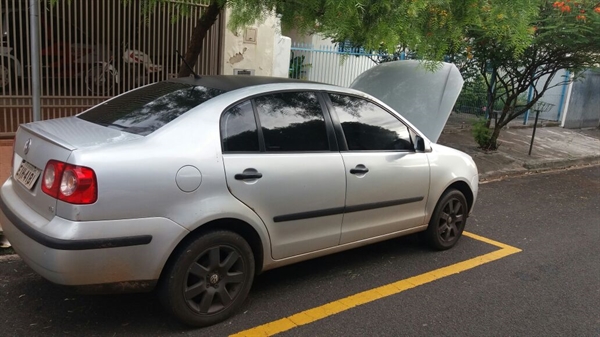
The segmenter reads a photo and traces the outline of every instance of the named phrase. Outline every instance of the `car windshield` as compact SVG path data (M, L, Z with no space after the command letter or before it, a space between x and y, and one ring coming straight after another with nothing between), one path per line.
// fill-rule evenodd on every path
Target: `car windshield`
M193 108L219 95L225 91L196 85L174 82L159 82L127 93L94 107L79 115L78 118L97 124L135 134L145 136L157 130Z

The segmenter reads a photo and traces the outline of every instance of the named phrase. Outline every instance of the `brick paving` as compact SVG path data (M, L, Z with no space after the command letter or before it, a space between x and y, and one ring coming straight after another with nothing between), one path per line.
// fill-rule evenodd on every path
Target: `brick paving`
M9 177L10 173L11 156L12 152L13 140L0 140L0 180L2 183Z

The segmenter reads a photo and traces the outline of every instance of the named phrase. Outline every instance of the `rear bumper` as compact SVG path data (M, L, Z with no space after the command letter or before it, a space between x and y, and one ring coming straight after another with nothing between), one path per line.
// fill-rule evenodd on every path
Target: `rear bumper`
M48 220L33 210L13 192L12 179L9 179L0 190L0 219L5 235L15 250L28 265L43 277L54 283L70 286L93 286L122 283L125 292L133 290L125 284L140 283L149 284L158 279L166 261L178 242L189 232L171 220L164 218L151 218L91 221L72 221L58 217Z

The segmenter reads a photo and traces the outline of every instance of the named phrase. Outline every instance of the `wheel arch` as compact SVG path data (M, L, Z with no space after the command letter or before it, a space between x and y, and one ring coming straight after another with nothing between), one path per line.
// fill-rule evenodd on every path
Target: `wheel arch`
M458 180L453 182L448 186L443 191L436 202L436 206L430 216L426 230L420 234L422 239L434 250L446 250L452 248L458 241L464 229L471 206L474 201L474 195L467 183L463 181ZM450 202L460 196L460 203L466 203L466 207L455 208ZM461 214L461 218L458 217L459 211Z
M442 194L442 195L451 189L455 189L459 191L464 195L468 205L468 209L471 210L473 206L474 202L474 194L470 186L464 181L460 180L454 182L447 187Z
M469 214L472 211L476 198L477 193L467 181L460 178L458 178L445 185L441 186L438 188L430 190L430 194L427 205L426 215L424 223L429 223L430 219L437 204L440 199L447 191L451 189L455 189L459 191L464 195L468 205Z
M242 220L234 218L220 218L208 222L198 227L184 236L172 251L163 266L160 274L159 281L163 279L163 274L167 268L166 267L173 262L174 259L187 243L208 232L219 230L225 230L233 232L241 236L250 246L252 250L255 262L255 275L260 273L262 271L264 258L264 252L263 243L256 229L246 222Z

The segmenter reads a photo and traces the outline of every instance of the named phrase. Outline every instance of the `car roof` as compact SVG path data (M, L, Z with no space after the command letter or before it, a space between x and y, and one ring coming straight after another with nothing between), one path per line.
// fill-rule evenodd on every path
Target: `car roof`
M297 79L275 77L259 76L235 75L209 75L207 76L201 76L198 78L188 77L169 80L172 82L176 82L202 86L227 91L231 91L244 88L262 85L273 84L287 84L291 83L306 84L324 84L322 83L314 82Z

